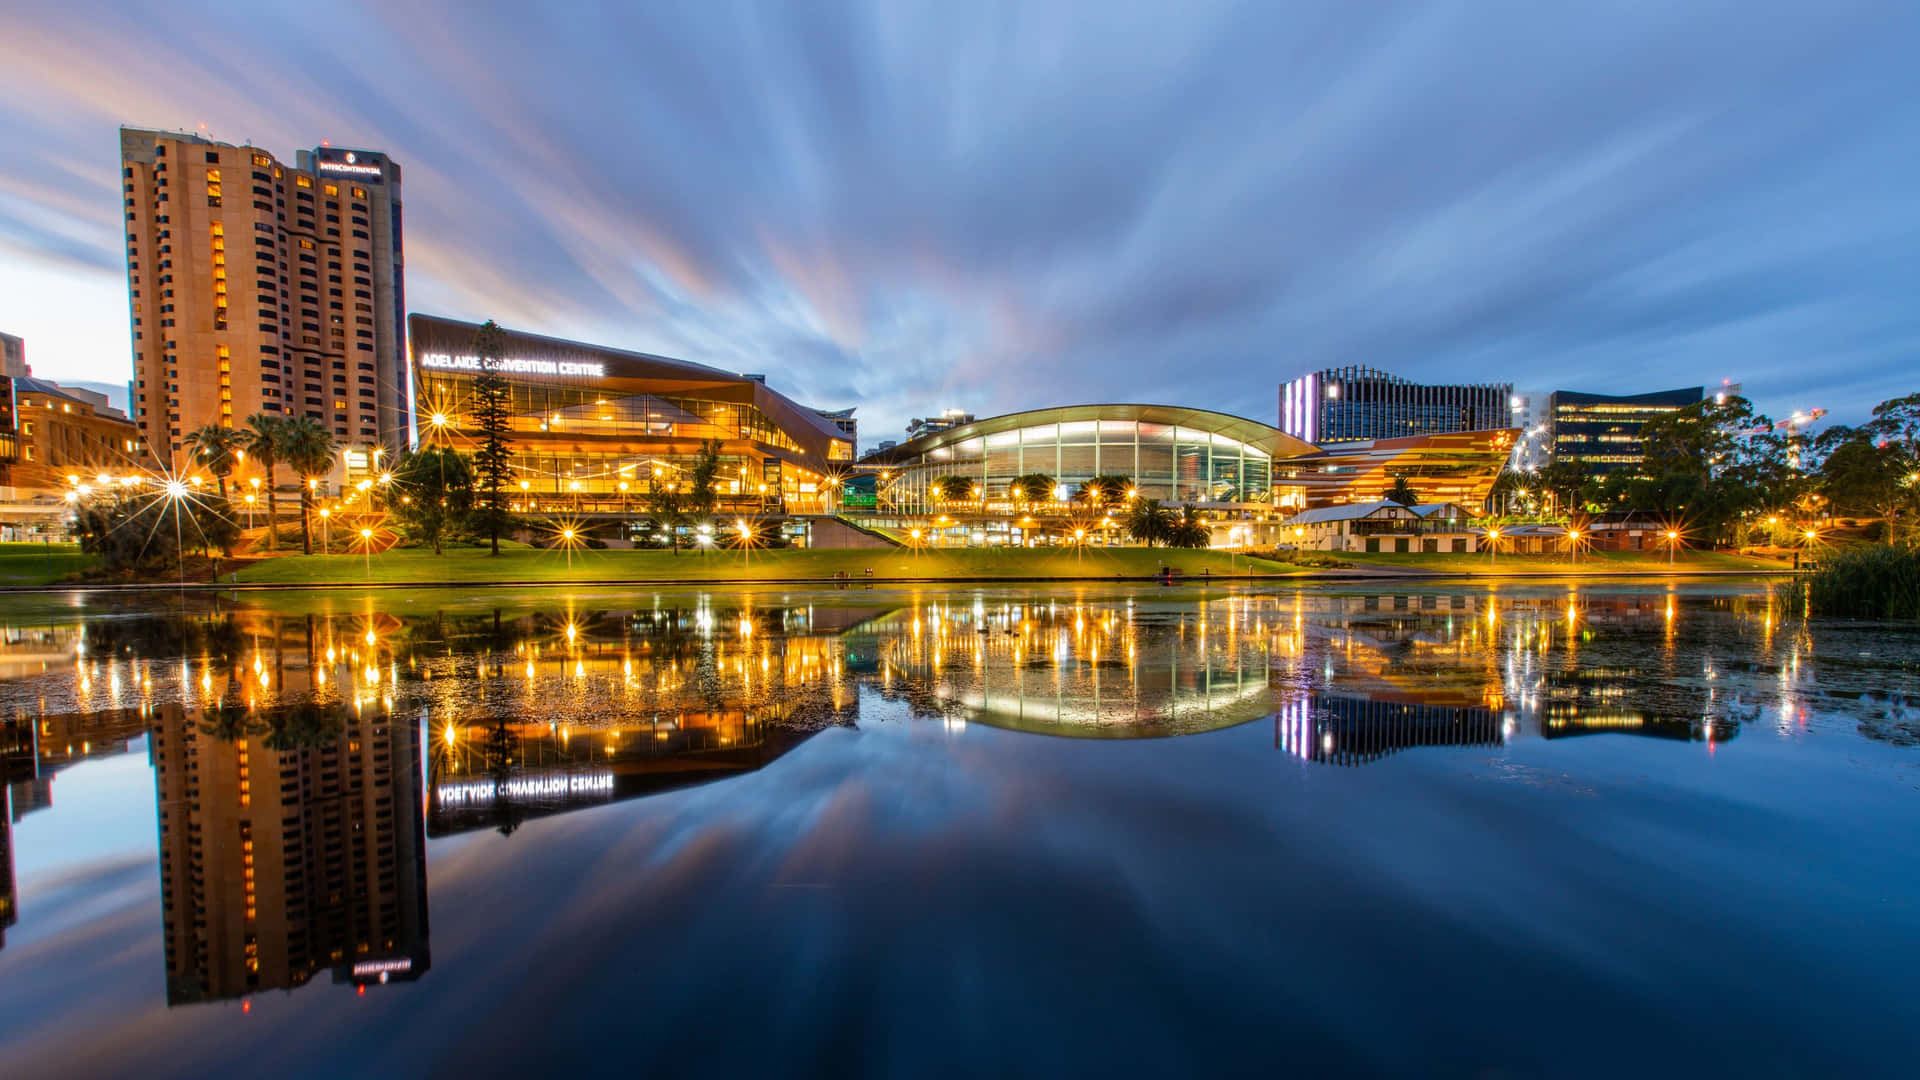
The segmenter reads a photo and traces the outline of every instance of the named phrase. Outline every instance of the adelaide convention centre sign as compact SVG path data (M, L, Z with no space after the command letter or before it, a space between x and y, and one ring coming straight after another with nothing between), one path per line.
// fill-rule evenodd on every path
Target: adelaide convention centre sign
M605 376L605 365L601 363L510 358L502 358L491 365L493 370L506 374L576 376L600 378ZM418 360L423 369L479 372L487 369L478 355L455 355L444 353L423 353Z

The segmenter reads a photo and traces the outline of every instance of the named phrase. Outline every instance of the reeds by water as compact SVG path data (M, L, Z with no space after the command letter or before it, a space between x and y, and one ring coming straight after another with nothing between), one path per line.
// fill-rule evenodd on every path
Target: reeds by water
M1815 615L1868 619L1920 619L1920 546L1863 545L1836 550L1804 581L1785 588L1780 598L1787 610Z

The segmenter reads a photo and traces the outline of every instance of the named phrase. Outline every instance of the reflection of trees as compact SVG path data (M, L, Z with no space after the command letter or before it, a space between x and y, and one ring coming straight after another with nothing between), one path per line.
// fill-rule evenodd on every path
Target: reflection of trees
M269 732L265 743L270 749L288 751L321 748L342 738L347 722L347 708L341 704L325 704L310 701L274 710L269 720Z
M223 742L231 743L241 739L265 734L269 729L268 725L258 717L248 705L234 700L230 698L206 709L198 728L201 733Z
M497 719L487 732L483 749L483 765L495 784L491 808L494 827L503 836L510 836L520 825L524 817L524 812L511 797L508 784L511 777L514 760L514 738L503 719Z

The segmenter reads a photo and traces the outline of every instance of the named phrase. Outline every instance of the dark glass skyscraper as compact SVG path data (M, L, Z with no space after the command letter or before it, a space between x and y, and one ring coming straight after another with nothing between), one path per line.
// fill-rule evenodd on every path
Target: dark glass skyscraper
M1357 365L1318 371L1281 385L1280 391L1280 430L1308 442L1320 444L1506 428L1509 424L1511 383L1422 385L1379 370Z
M1552 461L1575 461L1593 473L1640 466L1644 459L1644 444L1640 433L1646 423L1704 400L1702 386L1625 396L1559 391L1552 393L1548 411L1549 439Z

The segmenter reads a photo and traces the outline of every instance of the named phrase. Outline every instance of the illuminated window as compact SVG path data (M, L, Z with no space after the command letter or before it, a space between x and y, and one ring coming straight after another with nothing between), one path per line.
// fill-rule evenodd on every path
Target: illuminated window
M329 183L324 185L324 193L328 196L338 196L339 192L338 186L334 184Z
M312 181L310 177L303 175L296 176L296 186L303 188L312 188Z

